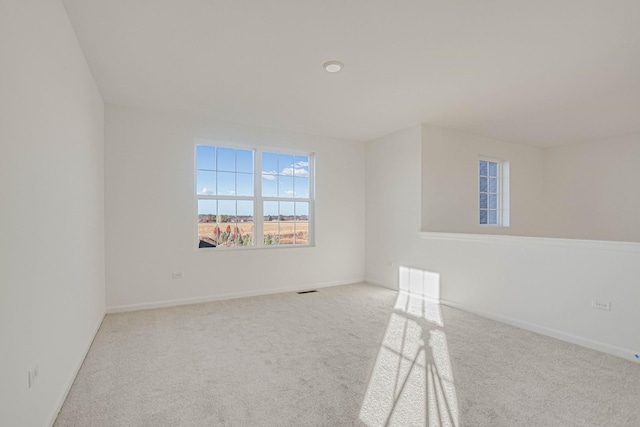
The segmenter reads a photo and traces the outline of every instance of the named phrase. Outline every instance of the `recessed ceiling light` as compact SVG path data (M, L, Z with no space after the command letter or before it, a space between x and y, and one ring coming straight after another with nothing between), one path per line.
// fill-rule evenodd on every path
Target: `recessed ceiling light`
M344 66L345 65L341 62L336 60L331 60L333 61L328 61L323 64L324 69L328 72L331 73L335 73L341 71Z

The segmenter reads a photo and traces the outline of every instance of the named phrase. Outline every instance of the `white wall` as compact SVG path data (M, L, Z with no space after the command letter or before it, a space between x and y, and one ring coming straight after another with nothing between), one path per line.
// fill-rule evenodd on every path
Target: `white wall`
M115 310L169 301L219 298L362 281L364 268L364 144L321 137L316 137L264 128L231 124L187 114L156 112L111 106L106 111L105 155L106 159L106 227L107 305ZM194 159L195 142L199 138L237 145L271 147L316 152L316 247L288 248L223 251L199 251L195 250ZM172 280L172 272L184 272L184 280Z
M543 154L541 149L424 125L422 131L422 225L422 229L432 231L540 236L546 234L544 214L546 207L543 201ZM509 227L502 227L479 225L478 210L478 161L480 156L495 158L509 162L509 200L510 222Z
M421 191L421 126L418 125L367 143L366 149L366 279L370 282L397 289L397 265L420 265L420 243L417 237L421 227L420 209Z
M640 351L640 336L637 332L640 316L636 306L640 298L640 287L636 285L640 272L640 247L636 244L567 241L529 237L496 236L487 238L470 234L434 234L427 238L419 238L421 202L421 168L422 128L416 126L367 143L366 164L367 188L367 240L366 277L369 282L397 289L399 266L413 267L440 274L440 296L447 303L503 321L629 358ZM594 310L590 307L592 298L611 302L611 311Z
M640 134L625 137L579 144L553 147L544 150L545 192L546 204L551 215L548 219L548 235L569 238L590 239L640 242L640 192L637 187L640 182Z
M58 0L16 0L0 2L0 343L0 426L44 426L53 421L104 313L105 303L104 268L103 103L62 5ZM39 364L39 379L32 389L28 388L28 372L35 364Z

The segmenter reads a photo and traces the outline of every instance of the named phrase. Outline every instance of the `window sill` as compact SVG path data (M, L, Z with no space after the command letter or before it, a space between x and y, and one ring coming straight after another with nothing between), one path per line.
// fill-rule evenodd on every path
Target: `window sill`
M206 247L202 248L196 247L195 250L197 252L228 252L243 251L266 250L288 249L301 248L308 248L315 247L315 244L299 244L297 245L281 245L259 246L228 247Z

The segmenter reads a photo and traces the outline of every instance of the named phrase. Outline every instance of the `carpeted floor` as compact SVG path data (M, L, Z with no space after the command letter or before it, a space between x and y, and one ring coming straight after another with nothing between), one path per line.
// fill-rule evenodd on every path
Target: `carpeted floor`
M111 315L107 316L58 417L55 426L399 426L640 426L640 365L443 306L434 305L380 288L364 284L328 288L304 295L290 293Z

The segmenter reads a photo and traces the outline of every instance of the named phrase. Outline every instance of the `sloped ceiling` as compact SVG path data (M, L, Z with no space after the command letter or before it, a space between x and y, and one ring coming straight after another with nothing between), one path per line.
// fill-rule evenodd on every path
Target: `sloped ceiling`
M106 103L158 109L197 111L222 120L273 127L354 140L368 140L422 122L519 143L545 146L640 132L640 1L596 0L515 1L511 0L395 0L273 0L267 1L207 0L63 0ZM321 64L334 58L345 62L344 70L334 75L324 71Z

